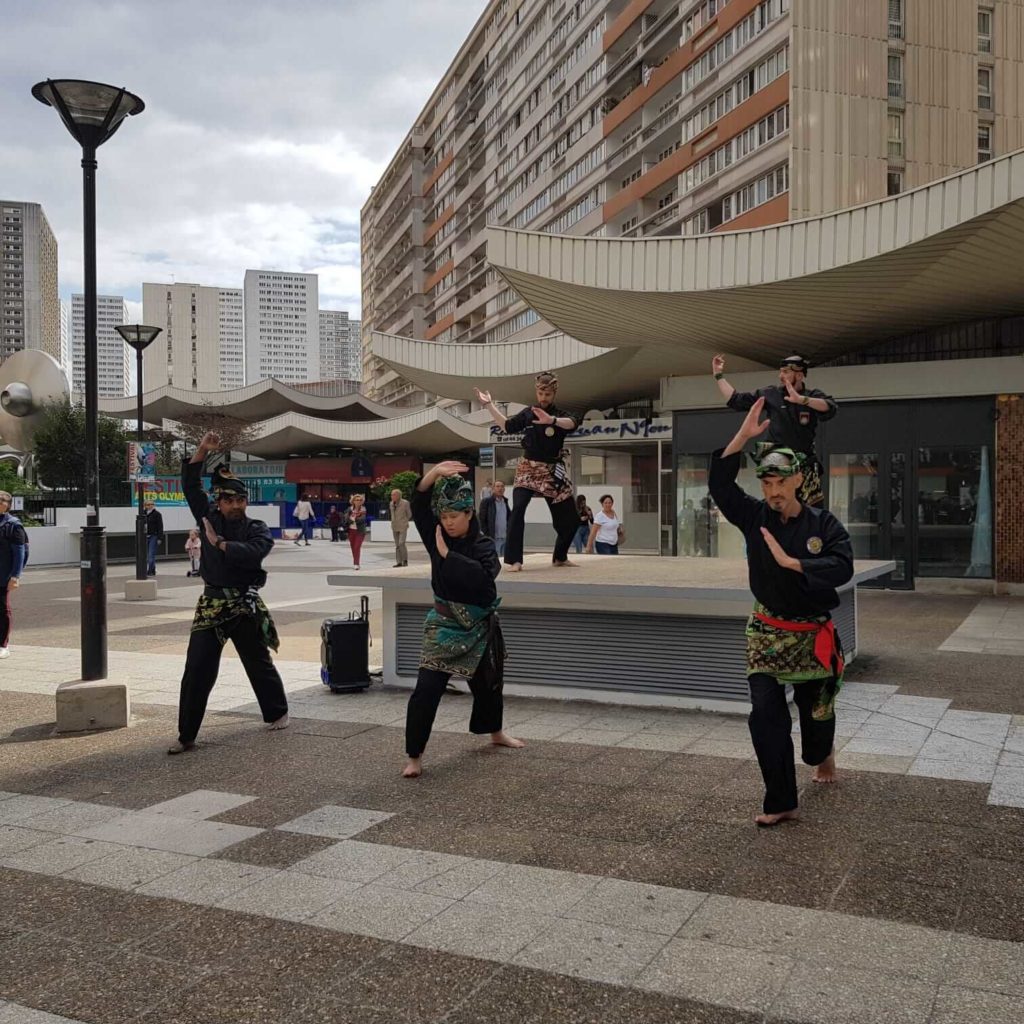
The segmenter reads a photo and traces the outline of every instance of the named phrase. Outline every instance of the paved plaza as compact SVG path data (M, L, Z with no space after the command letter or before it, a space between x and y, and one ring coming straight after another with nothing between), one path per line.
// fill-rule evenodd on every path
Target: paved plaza
M126 569L111 570L110 674L132 688L133 724L127 731L55 737L53 689L78 673L77 573L32 569L18 594L12 652L0 675L0 1024L47 1022L498 1022L886 1024L1019 1024L1024 1015L1024 663L1017 648L1022 601L962 595L864 593L861 602L861 649L838 709L841 781L837 787L814 787L801 767L802 821L763 832L752 826L761 786L742 715L508 697L506 723L529 743L523 751L491 749L466 733L469 697L446 696L419 781L400 779L405 693L376 686L364 695L331 695L319 682L319 620L355 609L362 590L327 587L325 577L347 563L347 549L324 542L307 549L280 544L270 559L267 598L282 631L281 667L290 695L292 728L265 732L237 661L227 656L198 752L166 758L196 585L177 562L160 566L158 601L129 605L118 598ZM363 569L391 565L390 551L367 547Z

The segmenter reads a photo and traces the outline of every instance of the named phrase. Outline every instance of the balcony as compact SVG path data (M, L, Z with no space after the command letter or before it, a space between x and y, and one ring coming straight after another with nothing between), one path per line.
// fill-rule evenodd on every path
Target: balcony
M902 139L888 139L888 163L890 167L902 167L905 161L904 148L904 144Z
M900 20L892 20L890 19L888 23L888 35L889 39L898 40L903 40L905 37L904 23Z
M888 80L888 100L890 108L901 109L905 108L905 91L903 82Z

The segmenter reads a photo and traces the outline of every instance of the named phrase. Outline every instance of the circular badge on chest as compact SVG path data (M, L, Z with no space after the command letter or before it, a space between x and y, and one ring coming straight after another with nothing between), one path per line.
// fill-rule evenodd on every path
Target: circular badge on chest
M548 426L545 430L545 435L549 437L555 436L555 430L553 426Z
M823 548L823 542L821 538L814 535L813 537L809 538L806 545L809 552L814 555L819 554Z

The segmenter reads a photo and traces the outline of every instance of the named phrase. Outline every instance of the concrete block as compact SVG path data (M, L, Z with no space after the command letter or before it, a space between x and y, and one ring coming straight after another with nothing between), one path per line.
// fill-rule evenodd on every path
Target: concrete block
M125 582L125 599L129 601L141 601L156 600L158 595L158 585L156 579L137 580L128 578Z
M78 681L59 684L56 693L56 712L57 732L62 733L127 727L130 715L130 699L127 684L101 680L88 682Z

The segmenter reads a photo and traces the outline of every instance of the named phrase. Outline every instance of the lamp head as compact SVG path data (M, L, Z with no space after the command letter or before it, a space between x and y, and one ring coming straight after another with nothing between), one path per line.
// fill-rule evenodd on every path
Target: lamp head
M142 352L152 343L161 332L161 328L143 325L135 324L133 325L119 325L114 328L121 336L125 342L137 352Z
M145 106L140 98L122 88L84 80L48 80L33 85L32 92L37 100L56 109L69 132L83 148L96 149L115 133L125 118L142 112Z

